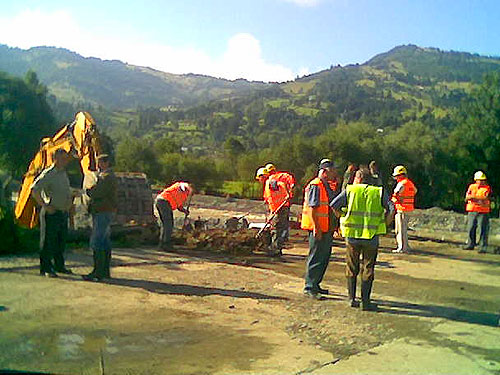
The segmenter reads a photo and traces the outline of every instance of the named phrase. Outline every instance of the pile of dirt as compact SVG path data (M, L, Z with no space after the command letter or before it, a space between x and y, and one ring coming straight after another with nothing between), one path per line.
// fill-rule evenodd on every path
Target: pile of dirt
M226 253L232 255L249 255L258 250L262 247L262 241L255 238L255 231L249 230L244 230L230 231L223 229L209 229L202 231L194 231L185 234L187 245L197 250L204 250L219 253Z

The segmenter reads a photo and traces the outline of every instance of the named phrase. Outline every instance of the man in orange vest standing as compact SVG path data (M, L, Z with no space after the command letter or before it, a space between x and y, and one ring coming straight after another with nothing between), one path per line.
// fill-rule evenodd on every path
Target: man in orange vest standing
M467 215L467 226L468 238L464 250L472 250L476 245L476 230L479 222L480 232L479 253L486 253L488 242L489 220L490 204L491 188L487 183L487 179L485 173L481 171L477 171L474 176L475 183L469 185L465 198Z
M159 193L155 200L155 213L157 213L158 224L160 228L159 243L159 249L164 250L172 250L172 245L171 238L174 224L173 217L173 210L177 209L189 216L189 208L184 207L184 203L190 200L193 193L193 187L188 182L176 182Z
M286 206L289 201L290 197L286 184L283 182L270 177L266 168L259 168L256 178L264 185L264 200L268 205L268 209L269 213L272 217L271 226L271 242L269 250L269 255L274 256L281 256L284 242L286 237L288 226L288 217L289 207Z
M397 245L397 249L392 251L394 253L409 253L411 249L409 248L408 241L408 214L414 210L414 202L417 189L412 181L407 176L407 171L405 167L401 165L394 167L393 176L397 182L392 197L392 201L394 202L396 211L395 220L395 228Z
M321 288L320 285L326 271L329 261L331 253L332 239L333 230L336 220L332 210L329 205L338 193L338 191L331 191L329 181L336 179L336 168L333 162L328 159L323 159L320 163L317 177L311 180L306 187L304 191L304 197L301 228L309 231L309 253L306 266L304 294L309 297L317 299L321 299L321 294L328 294L328 290Z
M289 237L289 221L291 200L293 197L293 190L296 184L295 177L291 173L283 171L277 171L275 166L271 163L267 163L265 167L268 173L270 178L283 182L285 185L289 195L289 200L285 204L284 208L283 219L286 223L284 221L283 226L286 227L286 231L284 241L286 242Z

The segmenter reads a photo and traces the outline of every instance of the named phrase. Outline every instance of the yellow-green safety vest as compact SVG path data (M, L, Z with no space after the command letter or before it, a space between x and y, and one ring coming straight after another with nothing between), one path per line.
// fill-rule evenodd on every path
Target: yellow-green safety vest
M370 239L377 235L386 233L385 217L384 210L381 202L382 198L382 187L378 187L364 184L355 184L353 185L347 185L346 189L347 201L347 210L345 216L341 217L340 222L341 231L344 237L363 239Z

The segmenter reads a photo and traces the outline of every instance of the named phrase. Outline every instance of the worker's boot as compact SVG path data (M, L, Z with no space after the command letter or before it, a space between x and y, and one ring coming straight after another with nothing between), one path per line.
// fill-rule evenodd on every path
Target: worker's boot
M111 262L111 249L105 252L105 258L104 275L102 275L106 278L111 278L110 272Z
M96 261L95 272L94 276L98 279L102 279L106 277L106 255L105 251L101 250L96 252Z
M96 272L96 268L98 263L97 254L97 253L94 249L93 251L93 269L89 275L95 276Z
M356 299L356 278L354 277L347 277L347 286L349 302L351 307L359 307L359 303Z
M375 311L377 310L377 306L375 304L371 303L370 297L372 288L373 280L365 281L363 279L361 286L362 309L364 311Z

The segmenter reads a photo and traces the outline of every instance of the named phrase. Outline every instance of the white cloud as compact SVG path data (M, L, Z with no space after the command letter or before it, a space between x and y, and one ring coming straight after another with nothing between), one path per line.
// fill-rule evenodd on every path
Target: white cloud
M95 30L92 25L84 24L85 19L76 18L68 11L45 12L38 10L26 10L11 18L0 17L0 43L25 49L42 45L66 48L87 57L91 56L106 59L116 59L135 65L147 66L167 72L179 74L188 73L204 74L229 79L245 78L249 80L272 81L280 82L294 79L298 73L282 65L270 63L263 58L260 43L253 35L246 33L236 34L229 39L225 52L220 57L213 57L201 49L192 47L177 47L145 41L139 36L132 38L119 36L119 31L114 35Z

